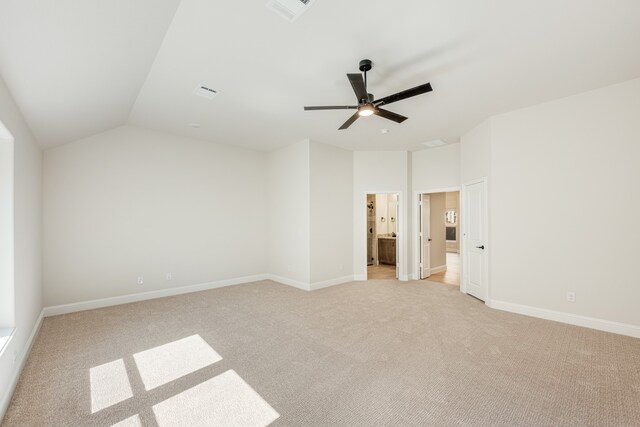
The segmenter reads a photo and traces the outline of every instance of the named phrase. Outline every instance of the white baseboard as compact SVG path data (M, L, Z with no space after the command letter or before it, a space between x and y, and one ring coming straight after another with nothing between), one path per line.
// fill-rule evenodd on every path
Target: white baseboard
M268 279L286 285L295 287L302 290L309 291L335 285L354 281L353 276L347 276L311 284L280 276L271 274L261 274L259 275L249 276L199 284L172 288L127 295L86 301L68 304L46 307L43 309L44 317L48 317L82 311L118 305L165 297L207 290L215 289L223 287L259 281Z
M489 307L496 309L559 322L623 335L640 338L640 326L622 323L579 315L563 312L529 306L497 300L492 300L486 302Z
M310 285L307 283L277 275L271 274L267 274L267 279L274 281L278 283L294 287L306 291L310 291Z
M353 280L356 281L366 281L367 279L367 275L365 274L356 274L353 276Z
M420 278L418 273L413 273L410 277L411 280L420 280Z
M446 271L447 269L446 263L445 265L434 267L430 269L430 274L435 274Z
M35 339L41 327L44 315L44 310L42 310L24 347L16 359L14 366L14 371L4 395L0 401L0 424L1 424L18 382L21 373L29 354Z
M350 282L354 281L354 276L351 275L323 281L314 283L307 283L293 279L271 274L267 274L267 278L278 283L294 287L303 290L308 291L312 291L332 286Z
M48 307L43 308L44 317L48 317L58 315L100 308L124 304L141 301L189 293L219 288L223 287L264 280L269 276L265 274L248 276L206 283L172 288L127 295L106 298Z
M310 289L311 291L324 288L341 284L348 283L354 281L354 275L348 275L350 276L345 276L333 279L323 281L310 284Z

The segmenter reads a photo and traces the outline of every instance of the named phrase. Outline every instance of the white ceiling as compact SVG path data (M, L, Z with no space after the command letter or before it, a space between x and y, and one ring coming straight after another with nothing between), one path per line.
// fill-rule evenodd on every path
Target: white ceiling
M421 149L421 142L439 138L451 142L490 115L640 77L640 0L542 0L534 1L492 0L407 0L392 2L385 0L316 1L293 25L265 7L266 0L233 1L183 0L176 9L177 0L82 1L0 0L0 70L41 145L54 146L128 122L141 126L265 151L307 138L351 149ZM401 125L374 116L358 120L348 131L336 130L350 115L350 110L303 112L303 105L353 104L355 98L345 74L357 71L359 59L370 58L375 64L369 75L369 88L378 98L430 81L435 92L389 105L388 109L410 117ZM194 88L202 83L220 92L212 101L191 94ZM202 126L197 130L188 126L195 122Z
M55 146L106 130L125 123L178 5L180 0L0 0L0 73L5 80L33 133L43 147Z

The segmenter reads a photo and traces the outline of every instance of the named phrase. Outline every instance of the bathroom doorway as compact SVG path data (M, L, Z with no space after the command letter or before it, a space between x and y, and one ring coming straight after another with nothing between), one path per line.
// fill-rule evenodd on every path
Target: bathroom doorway
M399 195L395 193L371 193L366 195L367 205L367 280L398 280L398 264L399 254L397 242L398 232L398 205Z

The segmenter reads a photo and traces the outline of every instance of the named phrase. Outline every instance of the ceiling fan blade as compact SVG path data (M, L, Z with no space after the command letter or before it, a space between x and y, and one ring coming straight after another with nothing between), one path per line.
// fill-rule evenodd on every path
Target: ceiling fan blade
M364 80L362 74L358 73L354 73L350 74L346 74L351 84L357 99L359 103L363 100L368 100L368 95Z
M332 110L351 109L356 109L359 107L355 106L305 106L304 109L305 111L318 110Z
M408 119L408 118L399 114L386 110L379 108L374 109L374 114L379 116L396 122L397 123L401 123L404 121Z
M360 116L359 117L359 112L357 112L349 118L339 129L340 130L344 130L346 129L354 123Z
M433 90L430 83L424 84L401 92L373 101L374 105L385 105L422 94L429 92Z

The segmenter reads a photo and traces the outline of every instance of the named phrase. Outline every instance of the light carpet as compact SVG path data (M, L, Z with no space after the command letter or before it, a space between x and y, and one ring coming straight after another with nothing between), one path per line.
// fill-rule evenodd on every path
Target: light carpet
M272 425L277 426L520 425L606 425L617 426L640 425L640 340L628 337L492 310L453 287L425 282L368 281L351 283L310 292L267 281L46 318L36 340L2 426Z

